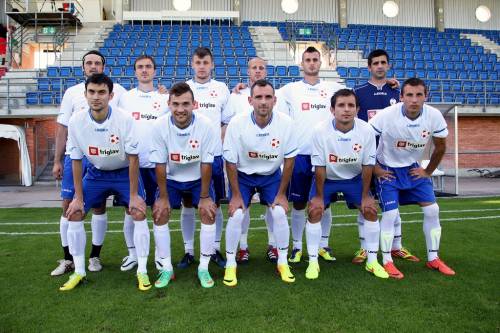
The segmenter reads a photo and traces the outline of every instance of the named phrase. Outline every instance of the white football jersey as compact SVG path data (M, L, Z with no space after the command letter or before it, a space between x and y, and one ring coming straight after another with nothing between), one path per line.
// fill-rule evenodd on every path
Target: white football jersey
M333 118L322 123L313 130L311 163L315 166L326 166L326 179L335 180L344 180L351 179L361 174L363 165L375 165L376 146L375 133L369 124L361 120L356 118L352 130L346 133L340 131L335 128L335 120Z
M231 115L226 112L226 107L230 94L228 87L223 83L212 79L205 83L198 83L192 79L187 81L194 94L195 104L194 112L201 114L210 119L213 125L219 128L218 132L221 134L221 128L222 124L227 124L231 118ZM221 135L219 135L219 142L215 152L216 156L220 156L222 153L222 142Z
M427 143L431 137L445 138L448 134L446 121L439 110L435 108L425 104L419 117L414 120L409 119L405 114L403 107L404 103L399 103L385 108L382 112L378 112L369 122L380 137L379 144L377 151L377 160L384 165L391 167L406 167L420 160Z
M165 163L168 165L167 178L180 182L184 182L197 180L201 178L201 163L213 163L215 151L219 137L216 129L208 118L202 115L193 113L193 118L191 124L182 130L175 125L171 112L156 120L151 130L152 139L150 157L151 163Z
M335 82L325 81L319 81L316 85L311 85L302 80L290 83L279 89L276 95L278 96L278 109L288 110L290 116L294 121L296 125L296 134L299 144L300 154L309 155L311 154L312 129L320 123L329 119L331 114L330 110L331 102L331 98L336 91L346 87Z
M154 168L154 164L149 161L149 155L151 148L151 128L157 118L168 113L168 94L161 94L157 91L144 92L136 88L135 88L128 91L121 96L119 103L119 107L130 114L135 121L136 132L139 140L139 160L141 168Z
M85 81L78 84L67 89L64 94L61 102L60 109L57 119L58 123L67 127L69 123L71 116L75 113L81 111L87 111L89 108L87 100L84 94L85 92ZM127 91L118 83L114 83L113 88L114 97L109 101L109 104L112 108L117 106L122 94ZM68 148L69 144L67 142L66 147L66 154L70 154Z
M273 111L272 118L266 127L261 128L256 124L253 112L239 114L232 119L227 128L224 143L223 156L226 161L236 164L239 171L248 174L269 175L274 173L281 165L284 159L296 156L298 152L297 143L297 136L294 135L294 125L290 117L280 112Z
M253 111L253 107L249 102L250 91L250 87L242 89L237 93L231 93L228 100L225 113L231 117L232 117L240 113Z
M107 119L101 123L96 122L93 118L90 111L84 112L77 112L71 117L68 128L70 145L69 150L71 159L81 159L85 156L97 169L104 170L114 170L126 167L130 164L126 155L138 155L138 139L135 133L133 119L125 112L116 108L110 108Z

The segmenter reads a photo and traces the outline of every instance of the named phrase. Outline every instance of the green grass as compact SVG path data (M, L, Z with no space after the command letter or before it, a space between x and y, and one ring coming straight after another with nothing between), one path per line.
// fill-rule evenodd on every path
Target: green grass
M500 324L498 278L500 274L499 256L500 198L440 200L443 234L441 246L441 257L458 273L453 277L446 277L425 268L423 264L397 261L397 266L406 274L402 281L377 279L364 271L363 267L351 264L352 255L357 248L357 227L353 225L332 228L331 241L338 261L332 265L321 262L320 278L314 282L305 279L306 262L295 266L296 282L288 286L277 277L273 266L263 258L268 236L264 229L251 230L249 237L251 256L249 265L238 267L238 287L229 289L222 284L223 269L210 266L217 285L209 290L203 290L196 281L196 267L176 271L177 279L164 291L141 292L136 289L134 272L120 272L119 267L126 250L120 223L109 223L109 229L118 232L108 234L101 254L105 269L99 273L88 273L89 282L68 293L59 292L58 287L67 280L67 276L54 278L49 275L61 255L58 224L59 209L0 209L0 332L163 332L394 332L498 332ZM425 248L419 207L403 207L402 219L413 223L403 224L403 243L424 260ZM334 223L355 223L355 216L345 216L355 214L339 204L333 208ZM172 231L174 262L182 256L183 250L180 231ZM252 209L252 227L263 227L264 223L259 218L263 211L258 205ZM123 215L122 209L109 209L109 221L120 221ZM11 235L15 233L54 232L40 235ZM10 224L23 222L50 222L54 224ZM154 281L155 268L150 264L150 277ZM179 222L172 222L171 230L179 229ZM179 219L177 211L172 218Z

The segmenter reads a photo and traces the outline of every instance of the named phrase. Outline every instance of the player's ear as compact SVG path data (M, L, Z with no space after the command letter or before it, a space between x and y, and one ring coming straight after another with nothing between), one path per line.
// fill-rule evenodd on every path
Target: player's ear
M248 96L248 103L251 104L252 104L253 100L254 99L250 96Z
M334 107L330 107L330 111L333 116L335 114L335 110Z
M273 106L276 105L277 99L275 95L273 97Z
M114 96L114 92L111 92L109 96L110 96L109 100L112 100Z

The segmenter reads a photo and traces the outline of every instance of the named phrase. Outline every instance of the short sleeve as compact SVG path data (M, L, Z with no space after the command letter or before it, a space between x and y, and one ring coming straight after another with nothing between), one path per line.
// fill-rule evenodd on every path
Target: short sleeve
M320 130L317 126L313 132L312 141L312 145L311 164L314 166L326 166L325 153L324 143L322 139L324 135L322 135L323 130Z
M78 143L76 132L77 128L75 126L74 122L70 122L68 125L68 138L67 143L68 149L67 149L70 155L70 158L75 160L79 160L83 159L84 155L83 152L79 146Z
M204 133L204 137L202 142L207 143L202 146L201 159L201 163L213 163L215 153L217 145L217 139L218 135L215 128L207 122L205 125L206 129Z
M381 135L384 129L384 122L385 114L389 113L387 112L377 112L374 117L372 117L369 121L369 123L375 131L377 135Z
M139 151L138 146L139 146L138 137L136 130L136 127L134 123L133 118L125 115L125 113L123 113L126 125L125 127L127 130L125 136L126 137L124 146L125 150L126 153L130 155L138 155Z
M371 128L367 127L364 136L366 140L365 141L365 149L361 151L363 151L362 161L362 165L375 165L376 161L376 137L375 133Z
M297 131L294 130L295 123L290 119L289 124L287 127L286 139L284 153L284 158L291 158L297 156L298 152L299 153L297 136L293 134Z
M151 140L150 153L149 158L151 163L158 163L160 164L167 163L168 157L168 150L167 143L162 134L162 130L165 131L167 130L167 126L163 127L160 125L167 119L168 122L168 117L161 117L155 121L153 128L152 127Z
M221 98L222 102L221 109L221 122L224 124L228 124L232 116L232 114L231 113L227 111L227 107L230 97L230 91L225 84L222 90L223 97Z
M435 110L433 114L433 131L432 136L434 137L441 138L445 138L449 135L448 134L447 124L443 116L439 110Z
M70 91L66 91L63 97L61 102L60 109L57 119L57 123L58 123L64 126L68 127L70 118L71 118L73 111L72 100Z
M238 161L238 157L237 142L238 138L237 133L238 132L237 125L238 124L234 121L238 118L233 118L229 123L226 132L225 139L223 145L223 156L226 161L232 163L236 164Z

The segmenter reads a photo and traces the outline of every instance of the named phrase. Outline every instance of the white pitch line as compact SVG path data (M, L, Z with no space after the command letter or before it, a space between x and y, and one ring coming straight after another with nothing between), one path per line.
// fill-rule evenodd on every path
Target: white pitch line
M59 222L0 222L0 226L29 225L59 225ZM440 213L462 213L479 212L496 211L500 211L500 208L493 208L491 209L478 209L456 210L448 210L440 211ZM353 217L357 217L357 214L348 214L344 215L332 215L332 217L335 221L335 218ZM422 211L417 211L413 212L400 212L400 215L411 215L422 214ZM116 221L108 221L108 224L123 224L123 221ZM251 221L258 220L263 220L263 216L257 218L250 218ZM180 222L180 219L173 219L168 223L176 222ZM195 220L198 222L200 220Z
M450 218L445 218L439 220L442 222L457 222L475 220L485 220L500 219L500 215L495 216L472 217ZM13 236L19 236L42 235L59 235L59 232L0 232L0 235ZM337 223L332 225L332 227L350 227L357 226L357 223ZM422 220L409 220L401 223L405 224L413 224L422 223ZM248 229L252 230L267 230L267 227L261 226L263 227L252 227ZM123 230L108 230L107 233L123 233ZM171 232L180 232L182 229L170 229ZM87 231L88 234L91 234L91 231ZM201 231L198 228L197 231Z

